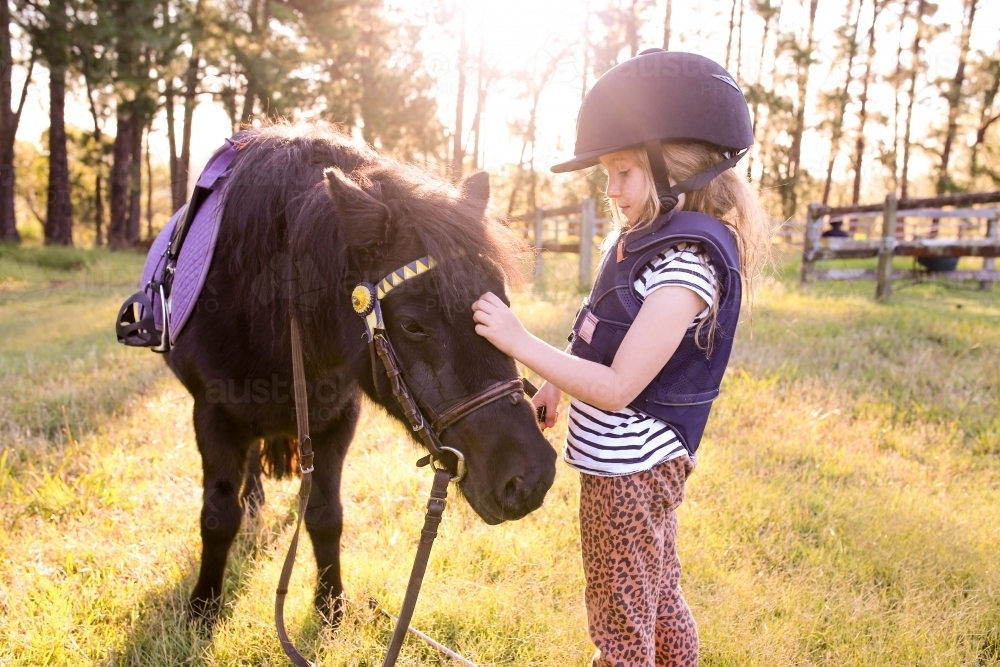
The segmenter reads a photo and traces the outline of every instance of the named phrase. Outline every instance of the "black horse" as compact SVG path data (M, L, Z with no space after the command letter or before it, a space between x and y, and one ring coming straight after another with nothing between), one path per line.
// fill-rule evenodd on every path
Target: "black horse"
M302 331L315 470L305 521L320 572L314 603L325 619L336 624L342 614L339 554L342 525L341 468L358 420L362 392L406 424L382 367L372 369L363 320L352 308L351 291L360 280L374 284L396 269L428 254L439 262L434 269L401 283L381 301L385 327L418 403L440 413L496 382L518 378L516 364L475 333L470 304L487 290L503 296L506 280L516 277L516 242L504 225L486 215L490 187L485 173L474 174L457 187L420 169L396 162L328 127L279 124L252 131L237 155L227 188L216 253L197 306L166 361L194 398L193 420L204 473L204 500L201 515L202 557L199 577L190 599L194 615L211 623L220 609L225 563L244 511L254 512L262 500L261 469L281 475L291 469L296 434L289 313L294 310ZM489 525L521 517L539 507L554 478L555 452L541 434L528 401L499 400L477 410L446 429L441 443L465 454L468 472L460 487L472 507Z

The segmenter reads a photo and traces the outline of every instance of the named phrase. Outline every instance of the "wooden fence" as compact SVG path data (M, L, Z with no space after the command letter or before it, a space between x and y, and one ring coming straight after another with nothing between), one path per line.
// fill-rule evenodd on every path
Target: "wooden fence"
M543 270L543 253L579 253L579 288L585 292L592 286L594 253L600 241L610 231L611 219L597 217L595 199L589 198L580 203L549 209L536 209L533 214L515 216L509 219L509 226L520 233L524 239L538 251L535 257L534 274L536 278L541 277ZM801 245L805 230L805 224L801 222L787 221L777 227L773 239L775 243L781 242L797 246ZM582 238L590 238L590 243L581 243Z
M930 257L984 257L982 270L943 271L932 274L949 279L979 279L981 288L988 289L1000 278L994 258L1000 256L997 207L972 208L978 204L994 204L1000 202L1000 191L898 201L894 192L887 195L884 204L841 207L830 207L815 203L810 205L803 238L803 256L800 280L803 286L817 280L876 279L876 299L885 300L891 295L891 280L908 277L917 278L928 275L926 270L894 271L892 261L893 256ZM878 269L823 269L816 265L820 260L863 258L878 257ZM825 222L841 220L850 236L842 238L820 236Z
M567 252L579 254L579 286L582 291L590 290L593 277L593 259L597 241L609 232L611 220L606 218L597 218L595 199L587 198L580 203L549 209L537 208L532 216L517 216L510 219L510 227L520 232L526 241L538 250L535 256L534 276L540 278L543 271L543 252Z

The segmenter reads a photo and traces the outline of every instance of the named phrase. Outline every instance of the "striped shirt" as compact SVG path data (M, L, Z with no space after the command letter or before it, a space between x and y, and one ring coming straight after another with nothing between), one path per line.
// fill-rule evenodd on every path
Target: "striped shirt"
M648 470L658 464L685 454L686 450L674 431L664 422L628 407L615 411L602 410L574 398L570 404L564 459L569 466L581 472L603 476L617 476ZM709 305L716 299L717 287L715 272L699 244L681 243L668 249L646 264L634 283L635 289L642 300L657 289L670 285L684 287L693 291ZM689 328L694 327L710 313L707 306L694 320Z

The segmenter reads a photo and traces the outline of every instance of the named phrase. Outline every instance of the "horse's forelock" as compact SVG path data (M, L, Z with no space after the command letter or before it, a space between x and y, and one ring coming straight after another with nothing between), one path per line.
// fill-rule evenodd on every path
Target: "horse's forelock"
M525 243L495 216L488 214L481 186L468 191L419 168L388 160L364 169L365 177L378 184L383 202L390 211L390 227L394 235L419 239L425 253L440 260L432 278L443 298L442 305L448 313L465 312L470 298L479 297L483 284L494 283L520 284L521 280L518 262L527 250Z

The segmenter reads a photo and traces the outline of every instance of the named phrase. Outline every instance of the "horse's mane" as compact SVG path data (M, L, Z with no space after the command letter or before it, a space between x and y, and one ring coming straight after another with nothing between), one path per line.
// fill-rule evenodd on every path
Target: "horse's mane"
M462 312L481 284L479 277L486 273L515 284L521 280L517 264L525 249L524 242L497 220L488 216L485 224L480 224L483 205L463 197L459 188L426 170L391 159L328 125L279 123L253 130L249 139L241 149L227 188L220 243L225 247L229 268L237 283L237 293L246 313L277 310L267 301L283 298L289 280L295 278L301 306L333 305L348 294L359 277L350 273L351 256L363 256L348 247L340 219L325 187L323 170L334 166L378 196L388 209L393 231L416 239L418 246L442 263L429 275L449 317L460 307ZM417 256L397 258L402 263L413 261Z

